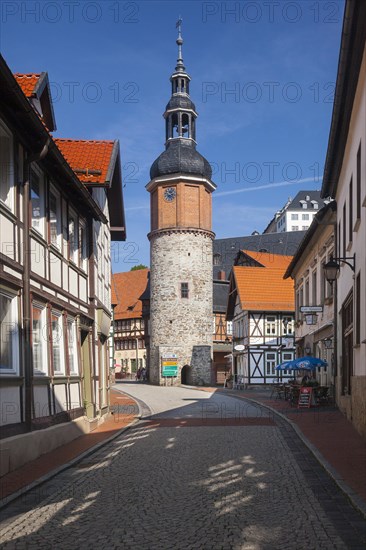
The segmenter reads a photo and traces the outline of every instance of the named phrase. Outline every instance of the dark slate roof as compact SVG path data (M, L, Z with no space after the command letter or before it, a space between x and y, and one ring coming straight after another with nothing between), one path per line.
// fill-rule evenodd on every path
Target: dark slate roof
M168 111L174 109L181 108L185 110L191 109L194 111L196 111L195 105L192 101L189 96L178 95L176 96L172 96L166 107L166 111Z
M219 313L225 313L227 308L227 304L229 291L229 281L213 281L213 311Z
M236 256L241 249L258 252L263 251L277 254L288 255L295 255L298 247L306 232L304 231L295 231L293 232L272 233L214 240L213 247L214 261L217 265L213 265L213 276L214 280L219 279L219 271L225 271L226 278L228 278Z
M296 210L300 210L303 208L302 205L301 200L308 202L308 210L314 209L313 208L311 201L316 201L318 204L318 209L321 209L325 204L324 200L320 196L320 191L307 190L303 190L298 192L294 199L291 202L287 208L288 211Z
M202 176L208 179L212 178L212 170L210 164L201 154L196 151L195 143L190 140L182 139L178 138L168 143L167 148L153 163L150 170L150 179L160 176L178 173L190 174Z

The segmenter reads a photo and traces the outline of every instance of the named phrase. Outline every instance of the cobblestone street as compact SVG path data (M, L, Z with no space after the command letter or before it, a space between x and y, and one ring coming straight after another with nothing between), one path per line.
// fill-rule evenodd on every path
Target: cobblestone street
M360 549L365 547L365 523L287 423L264 408L218 393L179 388L161 388L140 384L126 384L121 388L139 401L142 415L140 423L98 451L3 509L0 540L2 548L75 549L79 548L168 549L331 549Z

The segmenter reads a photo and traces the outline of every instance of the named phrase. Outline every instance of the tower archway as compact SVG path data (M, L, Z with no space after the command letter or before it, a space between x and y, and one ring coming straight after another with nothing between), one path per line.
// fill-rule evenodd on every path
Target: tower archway
M191 385L191 369L190 365L186 364L187 365L184 365L181 371L181 384L186 385Z

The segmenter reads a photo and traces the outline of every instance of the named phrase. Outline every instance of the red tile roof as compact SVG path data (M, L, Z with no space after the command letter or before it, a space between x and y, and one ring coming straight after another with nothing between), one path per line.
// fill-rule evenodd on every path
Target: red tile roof
M114 311L116 320L136 318L142 318L142 301L139 299L147 287L148 280L149 268L139 270L112 274L112 303L118 303Z
M93 184L98 183L103 184L107 183L108 170L111 162L113 150L115 142L111 141L61 139L57 138L55 141L62 154L73 170L81 182L88 184Z
M34 90L39 80L41 73L31 73L25 74L21 73L17 73L13 75L21 88L26 97L29 98L34 95Z
M267 255L273 258L273 263L269 262L269 266L264 268L260 267L234 266L233 270L236 286L242 309L244 310L267 311L293 311L295 306L294 301L294 292L293 281L290 279L283 280L283 276L292 258L290 255L286 257L272 254ZM262 258L261 263L269 259Z
M272 267L283 268L285 271L293 258L293 256L285 255L256 251L243 250L244 253L263 265L265 267Z

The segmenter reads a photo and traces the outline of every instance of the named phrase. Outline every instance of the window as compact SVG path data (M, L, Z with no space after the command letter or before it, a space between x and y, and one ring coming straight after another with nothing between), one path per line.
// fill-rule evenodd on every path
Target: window
M44 236L44 222L45 216L44 193L44 187L43 180L40 175L36 174L32 169L31 174L31 179L30 190L31 198L31 227Z
M78 262L78 252L79 246L78 239L77 222L77 218L75 214L70 211L69 216L69 259L73 261L76 265Z
M294 318L290 317L285 316L287 317L283 317L283 334L285 335L289 335L293 334L293 319Z
M77 343L77 339L76 326L75 319L71 318L67 318L67 342L68 352L69 370L70 374L78 374L78 366Z
M308 226L302 226L302 230L307 230L308 228Z
M349 242L351 243L353 239L353 178L351 178L349 186L349 214L348 218L349 230Z
M346 202L343 207L343 218L342 222L343 224L343 256L346 256L346 250L347 244L346 240L347 236L347 232L346 213Z
M181 283L181 298L188 298L189 296L189 290L188 283Z
M291 230L294 231L298 231L299 230L299 226L292 226Z
M16 296L4 290L0 290L0 374L16 374L19 366L19 348L18 325L18 312L17 307L18 301Z
M293 214L295 213L291 214L291 220L298 220L298 214Z
M343 395L351 394L351 378L353 374L353 294L352 291L350 295L346 300L342 308L342 356L341 375L342 385L341 389Z
M325 260L321 263L320 276L321 277L320 284L320 304L323 304L326 297L326 280L324 272Z
M312 305L317 305L317 271L315 270L312 275Z
M304 295L305 305L308 306L309 304L309 297L310 299L309 292L309 280L308 278L305 282L305 297Z
M55 374L64 374L63 345L63 336L62 317L61 313L56 312L52 311L51 316L51 331L52 353L52 360L53 370Z
M14 169L13 146L13 138L11 133L5 125L0 120L0 200L13 211L14 203Z
M36 374L39 373L48 374L47 334L45 329L46 325L46 309L40 305L33 305L32 310L32 345L33 367Z
M355 320L356 324L355 329L355 345L359 345L361 342L361 274L360 272L357 276L356 281L356 298L355 309L356 307L355 316Z
M226 332L228 336L231 336L233 332L233 322L231 321L227 321L226 326Z
M79 241L80 245L79 258L79 267L85 271L87 270L87 250L86 229L85 223L81 220L79 220Z
M266 376L274 376L276 373L275 369L276 365L276 354L271 352L272 353L267 352L266 355Z
M221 265L222 262L221 255L216 253L216 254L213 255L213 265L216 266Z
M309 214L302 214L302 220L309 220Z
M267 317L266 318L266 335L275 335L276 333L276 318L273 316L269 316Z
M356 179L356 216L359 221L361 218L361 141L360 143L357 154Z
M318 203L317 201L313 200L311 201L313 209L317 209L319 208Z
M61 202L59 194L56 194L51 188L49 196L49 223L50 239L50 243L56 247L60 250L61 248Z

